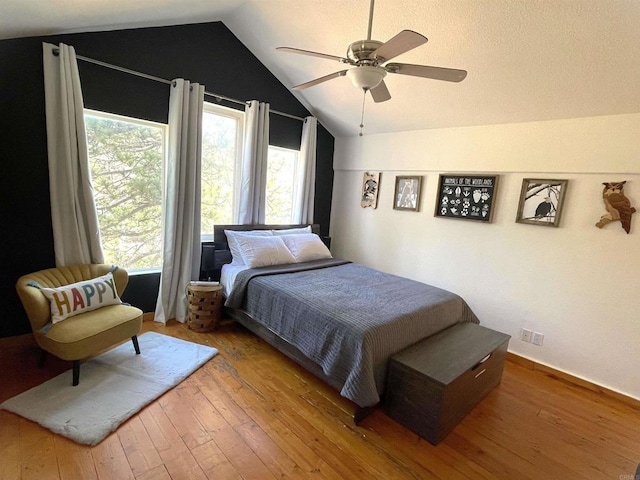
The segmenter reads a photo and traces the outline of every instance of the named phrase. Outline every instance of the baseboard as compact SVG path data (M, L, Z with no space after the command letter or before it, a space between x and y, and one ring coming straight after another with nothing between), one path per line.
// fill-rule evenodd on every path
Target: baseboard
M633 408L640 410L640 400L623 394L564 372L542 364L527 358L518 355L511 352L507 352L506 360L523 367L532 370L556 379L565 383L583 388L617 400Z

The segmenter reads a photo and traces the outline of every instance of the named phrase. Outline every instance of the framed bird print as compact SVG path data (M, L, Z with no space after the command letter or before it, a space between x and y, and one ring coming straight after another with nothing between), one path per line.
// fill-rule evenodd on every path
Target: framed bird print
M558 227L562 211L563 203L568 181L569 180L531 179L523 179L519 203L516 220L517 223L521 223L553 227Z

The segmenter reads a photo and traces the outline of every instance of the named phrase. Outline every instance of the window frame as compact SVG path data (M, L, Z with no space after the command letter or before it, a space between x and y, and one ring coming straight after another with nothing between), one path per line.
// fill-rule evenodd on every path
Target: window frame
M203 104L203 115L210 114L227 117L237 121L237 126L235 143L236 153L234 165L234 179L232 205L232 223L237 223L236 213L238 209L240 198L241 176L242 163L244 147L244 126L245 114L244 110L240 110L205 101ZM209 233L202 233L202 228L200 238L201 242L213 242L213 230Z
M295 208L295 200L297 197L300 186L298 180L298 172L300 160L300 149L288 148L270 144L268 147L269 152L271 149L295 154L293 169L292 182L291 207L291 213L289 219L289 221L284 223L293 223L293 216ZM269 158L267 158L267 172L269 168ZM265 203L266 201L266 192L265 193ZM265 209L266 211L266 204Z
M168 124L148 120L124 115L87 108L83 108L83 118L88 115L102 119L125 123L129 123L148 128L157 128L161 130L163 139L162 146L162 179L163 191L166 184L165 179L166 171L165 166L168 149L168 137L169 133ZM125 267L130 275L138 275L161 272L162 265L140 268ZM85 128L85 136L86 134L86 126Z

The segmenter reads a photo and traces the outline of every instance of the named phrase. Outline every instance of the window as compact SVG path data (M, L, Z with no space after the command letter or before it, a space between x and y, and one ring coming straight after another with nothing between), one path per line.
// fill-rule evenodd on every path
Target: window
M273 146L269 146L268 151L266 198L266 206L265 223L272 224L287 224L292 223L293 205L295 190L297 161L299 152L297 151Z
M161 268L163 168L167 130L167 125L85 109L85 119L90 164L105 261L119 265L131 272ZM239 184L242 153L244 112L205 102L203 114L201 195L201 241L213 241L213 224L232 224L239 199ZM268 153L266 199L266 223L291 223L295 186L298 151L273 146L269 146Z
M166 125L95 111L85 110L85 120L88 144L89 162L91 171L105 261L119 265L131 271L160 268L162 236L161 227L162 187L163 179L162 175L165 150Z
M204 103L203 119L201 197L201 238L204 242L213 240L213 224L233 224L233 213L238 201L239 185L239 174L242 156L243 126L244 112L208 103Z

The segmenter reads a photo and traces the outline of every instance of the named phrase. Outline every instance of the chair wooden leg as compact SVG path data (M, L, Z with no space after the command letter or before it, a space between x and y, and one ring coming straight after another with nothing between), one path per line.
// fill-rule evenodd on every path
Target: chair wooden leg
M136 335L135 335L131 337L132 343L133 343L136 354L140 354L140 350L137 337Z
M73 381L72 385L76 387L79 383L80 365L80 361L78 360L74 360L73 363Z

